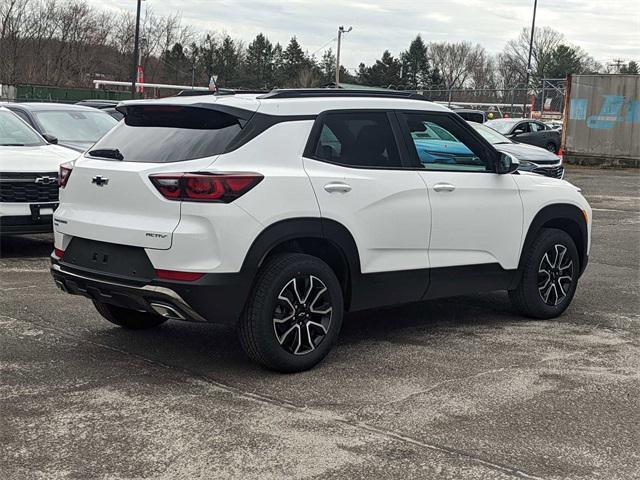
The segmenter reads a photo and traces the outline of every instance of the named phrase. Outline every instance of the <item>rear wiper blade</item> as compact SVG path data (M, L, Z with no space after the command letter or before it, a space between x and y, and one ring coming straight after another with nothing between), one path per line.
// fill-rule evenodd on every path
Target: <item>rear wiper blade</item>
M114 148L115 149L95 149L88 152L92 156L107 158L110 158L118 160L124 160L124 157L119 150Z

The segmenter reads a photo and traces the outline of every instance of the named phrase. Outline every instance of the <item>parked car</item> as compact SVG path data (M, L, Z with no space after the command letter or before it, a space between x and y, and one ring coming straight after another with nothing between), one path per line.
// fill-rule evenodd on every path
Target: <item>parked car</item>
M0 235L43 233L52 232L52 215L58 203L58 172L60 164L75 159L78 154L71 150L47 143L37 132L6 108L0 107Z
M117 124L117 120L106 113L93 108L75 105L52 103L7 103L3 105L24 120L48 141L81 152L85 151L107 132Z
M536 120L522 119L496 119L487 121L485 124L500 133L520 143L524 143L533 145L544 148L553 153L557 153L559 149L561 141L561 137L559 132Z
M506 137L489 127L485 125L473 122L468 123L499 151L514 155L519 160L519 166L518 171L524 171L536 173L550 177L563 179L565 173L561 157L545 149L531 145L515 142Z
M90 100L83 100L76 103L78 105L90 107L98 109L103 111L111 116L118 121L122 119L125 116L115 108L118 105L119 101L96 99Z
M65 292L90 298L98 312L111 323L130 329L149 329L170 319L218 323L237 327L242 346L251 359L274 370L290 372L311 368L327 355L340 331L344 312L484 291L507 290L517 310L534 318L555 318L568 308L589 258L591 209L579 189L567 182L525 172L513 176L518 161L509 153L500 153L459 116L444 107L405 92L305 89L274 91L268 94L183 97L121 104L126 117L75 163L61 166L61 204L54 216L55 239L51 270L55 283ZM417 135L432 123L445 130L474 154L443 161L422 162Z

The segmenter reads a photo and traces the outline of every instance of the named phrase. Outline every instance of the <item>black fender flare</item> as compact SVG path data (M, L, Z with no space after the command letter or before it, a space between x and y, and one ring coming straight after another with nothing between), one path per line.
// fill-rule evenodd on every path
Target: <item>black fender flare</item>
M552 204L544 207L537 213L529 225L523 246L521 250L518 268L517 282L523 270L526 253L542 228L547 227L565 229L568 225L571 231L567 232L574 238L580 259L580 275L584 272L588 258L587 252L588 244L588 234L587 221L583 212L580 208L572 204Z
M360 273L359 253L354 239L345 226L335 220L311 217L300 217L281 220L266 227L256 238L247 252L242 267L242 271L256 271L262 264L264 260L273 249L284 242L292 240L307 238L315 238L327 240L339 248L344 256L349 268L351 276Z

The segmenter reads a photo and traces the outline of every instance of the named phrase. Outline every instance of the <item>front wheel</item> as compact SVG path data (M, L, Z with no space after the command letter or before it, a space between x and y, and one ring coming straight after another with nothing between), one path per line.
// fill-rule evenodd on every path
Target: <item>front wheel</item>
M93 303L98 312L107 320L112 323L121 327L132 330L143 330L153 328L158 326L167 320L160 316L145 312L138 311L100 302L94 300Z
M555 144L552 142L550 142L546 144L545 148L550 152L555 154L557 152L557 148Z
M529 249L522 254L527 256L524 266L521 280L516 289L508 292L514 306L524 315L541 319L555 318L563 313L571 302L576 290L579 272L579 257L574 241L565 231L549 228L541 231Z
M239 337L243 348L250 359L270 369L282 372L299 372L313 367L327 355L337 337L341 327L343 314L343 297L341 287L332 269L322 260L306 254L283 254L270 259L260 270L251 296L239 324Z

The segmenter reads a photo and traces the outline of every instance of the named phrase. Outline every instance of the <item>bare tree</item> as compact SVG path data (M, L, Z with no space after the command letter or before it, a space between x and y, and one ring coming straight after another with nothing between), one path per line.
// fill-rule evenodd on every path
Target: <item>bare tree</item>
M449 43L450 42L429 43L429 55L433 62L434 67L438 69L447 89L460 88L466 86L468 80L481 61L484 54L484 49L479 45L474 45L469 42Z

